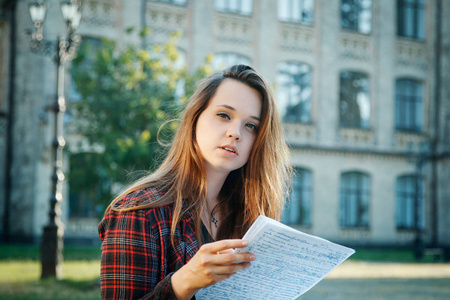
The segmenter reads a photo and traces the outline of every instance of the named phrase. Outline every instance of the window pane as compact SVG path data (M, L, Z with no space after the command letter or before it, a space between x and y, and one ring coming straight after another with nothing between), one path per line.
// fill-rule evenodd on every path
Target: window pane
M238 11L239 7L238 6L238 0L228 0L229 3L228 8L231 11Z
M303 0L302 18L302 22L304 23L311 24L314 22L314 0Z
M340 203L340 224L344 227L367 227L369 224L369 211L370 189L370 179L368 175L357 172L349 172L341 174Z
M242 12L245 14L250 15L252 12L252 0L241 0L242 2Z
M370 34L371 30L371 17L372 13L371 8L371 0L360 0L360 9L358 23L358 30L362 33Z
M340 111L340 127L346 127L367 129L370 127L371 107L369 91L369 81L366 75L354 72L341 72L340 79L340 103L339 107Z
M222 70L226 68L237 64L241 64L250 65L251 63L250 59L249 58L239 54L233 53L219 53L214 55L213 59L212 66L214 70Z
M341 24L342 28L354 30L367 34L371 32L371 0L342 0L341 5Z
M425 39L425 1L421 0L399 0L397 1L398 35L401 36L422 40Z
M413 175L399 177L397 180L396 195L397 209L396 213L397 219L397 228L412 229L416 228L416 210L417 212L417 225L420 229L424 227L424 182L420 177Z
M155 0L158 2L163 2L172 3L176 4L183 5L186 3L186 0Z
M215 3L216 9L220 11L225 11L226 6L225 5L226 0L216 0Z
M291 18L290 13L289 15L288 1L286 0L279 0L278 3L278 16L280 20L290 20Z
M283 120L287 122L294 122L307 123L311 122L311 104L312 98L311 75L311 67L307 64L292 62L284 62L279 64L277 80L277 98L279 105L279 107Z
M287 205L284 209L282 215L281 221L286 224L295 225L302 225L307 226L311 225L311 207L312 195L311 176L311 172L304 169L296 168L293 180L293 184L291 193L289 197Z
M278 16L280 20L285 21L295 22L299 22L307 24L313 24L314 4L314 0L278 0Z
M94 63L97 53L103 46L103 42L99 39L87 37L83 37L82 40L79 51L78 56L83 58L82 62L77 64L72 64L72 67L70 68L71 76L71 82L68 93L68 99L73 102L82 100L82 96L79 91L74 80L74 74L78 72L88 72L92 71L94 67ZM67 114L70 115L70 112Z
M237 13L246 15L250 15L252 12L252 7L253 1L251 0L215 0L215 4L216 10L220 11Z
M396 122L395 120L396 129L402 130L419 132L422 130L423 116L423 83L413 80L401 79L396 81Z

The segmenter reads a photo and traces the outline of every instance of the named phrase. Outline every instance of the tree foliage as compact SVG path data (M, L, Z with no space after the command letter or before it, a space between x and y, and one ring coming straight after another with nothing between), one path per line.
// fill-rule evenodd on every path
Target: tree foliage
M179 62L180 55L176 45L177 36L173 35L168 43L161 45L154 45L146 49L133 45L119 46L115 41L103 40L95 51L87 44L81 47L77 58L72 64L72 74L80 100L73 103L74 126L76 131L82 138L78 145L73 145L72 152L78 152L74 158L69 177L72 193L89 195L95 202L104 204L111 200L111 187L117 184L124 184L130 181L129 173L138 170L153 170L164 158L164 148L158 143L157 136L158 130L165 121L177 118L188 96L193 92L195 83L211 71L210 65L206 65L190 75ZM167 142L178 124L175 120L162 127L162 136ZM184 95L179 95L179 86L184 83ZM106 185L105 180L109 181Z

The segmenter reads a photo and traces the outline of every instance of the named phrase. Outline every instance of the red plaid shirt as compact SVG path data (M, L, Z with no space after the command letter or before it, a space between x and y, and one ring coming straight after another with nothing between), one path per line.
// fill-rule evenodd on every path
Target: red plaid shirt
M171 284L171 275L189 261L198 250L198 244L195 234L195 229L192 212L185 213L176 227L174 242L175 247L173 247L170 238L172 220L173 204L162 207L129 211L120 213L110 210L99 224L99 235L102 242L101 273L101 299L176 299ZM115 207L128 207L134 204L147 204L161 197L162 193L153 188L145 188L131 193L115 204Z

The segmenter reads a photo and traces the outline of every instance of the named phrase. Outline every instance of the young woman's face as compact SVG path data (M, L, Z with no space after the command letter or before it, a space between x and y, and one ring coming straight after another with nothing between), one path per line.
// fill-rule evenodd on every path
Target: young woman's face
M207 107L200 115L197 121L196 130L196 139L205 161L207 172L219 172L228 173L241 167L247 162L256 138L261 114L262 101L259 92L243 83L232 79L225 79L218 88L215 94L211 99Z

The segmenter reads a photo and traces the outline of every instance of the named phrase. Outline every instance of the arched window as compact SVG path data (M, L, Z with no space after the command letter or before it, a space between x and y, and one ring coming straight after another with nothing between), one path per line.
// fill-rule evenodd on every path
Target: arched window
M232 53L231 52L227 53L218 53L214 55L213 59L212 66L214 70L222 70L230 66L238 64L242 64L249 65L251 64L251 60L247 57L236 53Z
M369 214L370 192L370 179L369 175L359 172L347 172L341 174L340 195L340 227L369 227Z
M396 129L405 131L422 132L423 114L423 85L420 81L407 79L398 79L396 82L395 111L395 123Z
M396 187L396 223L398 229L413 229L417 226L423 229L424 219L424 183L421 177L414 175L405 175L397 178Z
M283 62L278 65L277 86L277 97L278 105L284 122L289 122L310 123L311 121L312 90L311 81L312 73L311 68L308 64L296 62Z
M363 33L368 34L371 32L372 0L341 0L341 27L345 29L354 30Z
M312 24L314 21L314 0L278 0L278 17L280 21L297 22L307 24Z
M301 168L296 168L295 171L293 181L293 185L288 201L287 205L284 209L282 215L281 221L286 224L291 225L296 225L311 226L311 214L312 192L312 176L311 171Z
M340 126L346 128L354 128L369 129L370 127L371 108L369 88L369 81L368 76L362 73L345 71L340 73L340 98L339 102L340 122Z

